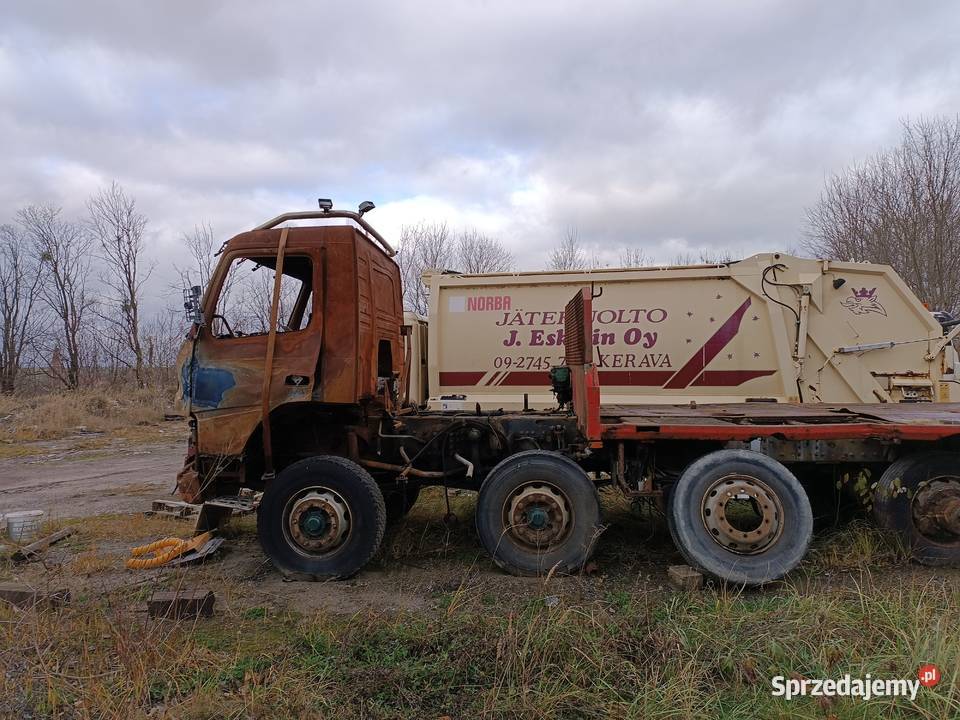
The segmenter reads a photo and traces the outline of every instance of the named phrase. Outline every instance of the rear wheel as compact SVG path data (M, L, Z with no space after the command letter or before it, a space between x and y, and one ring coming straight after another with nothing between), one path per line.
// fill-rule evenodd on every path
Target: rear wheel
M721 450L702 457L687 468L673 488L668 509L670 531L676 545L690 565L728 582L749 585L758 585L780 578L799 564L808 549L812 534L813 520L809 501L801 485L790 471L780 463L762 454L744 450Z
M381 492L368 472L352 461L335 456L320 456L299 461L285 468L266 488L258 510L258 537L265 552L281 572L310 579L351 576L366 564L378 550L384 533L386 512Z
M580 467L564 456L551 452L532 450L510 456L495 467L486 478L480 490L476 513L477 530L482 543L499 566L515 575L538 575L552 572L569 573L580 570L589 558L601 530L599 498L595 486Z
M960 565L960 454L943 452L909 456L895 461L882 475L874 491L874 515L878 525L899 535L917 561L929 565Z

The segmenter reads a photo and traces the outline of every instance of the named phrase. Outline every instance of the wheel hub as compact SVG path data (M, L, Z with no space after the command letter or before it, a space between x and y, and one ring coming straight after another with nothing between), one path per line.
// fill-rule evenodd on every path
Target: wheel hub
M508 532L513 538L526 545L541 549L559 542L565 538L571 526L571 516L567 499L556 487L545 483L531 483L521 487L508 499L505 509L505 523Z
M311 538L315 538L322 537L329 526L329 522L325 513L318 510L310 510L302 515L300 522L300 528L304 534Z
M288 517L287 528L294 543L302 549L312 553L328 552L342 544L350 529L349 509L342 497L333 491L323 488L309 490L293 503Z
M777 540L781 534L783 513L780 501L775 492L759 479L744 475L734 474L719 479L708 488L703 497L701 511L704 526L716 542L728 550L738 554L751 555L762 552Z
M952 477L940 477L932 480L921 487L914 498L912 511L915 526L920 533L931 540L943 542L955 541L960 538L960 479Z

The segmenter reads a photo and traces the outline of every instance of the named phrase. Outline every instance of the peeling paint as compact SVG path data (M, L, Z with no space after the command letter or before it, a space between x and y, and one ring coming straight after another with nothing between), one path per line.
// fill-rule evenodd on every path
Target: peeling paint
M233 374L226 369L199 366L194 363L185 363L181 371L181 379L184 396L184 400L188 400L192 392L192 405L208 408L215 408L219 406L223 398L224 393L236 385ZM191 378L190 368L192 364L195 368Z

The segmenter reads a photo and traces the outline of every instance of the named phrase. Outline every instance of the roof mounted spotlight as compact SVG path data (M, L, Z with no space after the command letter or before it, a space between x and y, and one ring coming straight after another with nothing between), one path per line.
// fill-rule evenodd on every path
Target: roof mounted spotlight
M318 204L321 210L326 213L333 209L333 203L331 199L323 198L318 198Z
M361 217L367 212L376 208L374 203L370 201L364 201L359 204L358 213Z

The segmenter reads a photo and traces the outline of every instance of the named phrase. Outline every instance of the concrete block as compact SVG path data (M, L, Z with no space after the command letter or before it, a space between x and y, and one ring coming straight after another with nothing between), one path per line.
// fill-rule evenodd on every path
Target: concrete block
M676 565L668 567L668 578L672 586L678 589L691 591L700 589L703 584L703 575L695 569L685 565Z
M50 591L40 590L23 584L6 582L8 583L0 583L0 602L5 602L20 608L25 608L40 604L47 604L52 607L60 607L70 602L70 592L66 589L61 589Z
M147 602L148 616L172 619L192 618L197 616L210 617L214 614L215 595L212 591L199 589L169 592L165 591L154 592Z

